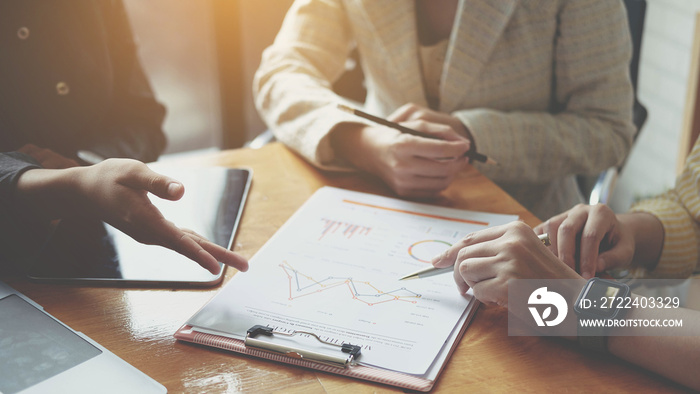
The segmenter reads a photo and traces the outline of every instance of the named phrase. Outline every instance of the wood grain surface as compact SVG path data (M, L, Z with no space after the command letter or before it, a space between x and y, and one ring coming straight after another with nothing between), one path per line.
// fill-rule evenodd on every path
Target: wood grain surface
M267 392L318 393L340 393L401 392L395 388L252 358L233 353L177 341L172 334L220 289L169 289L114 288L32 283L22 278L4 277L4 281L43 306L46 311L76 330L82 332L167 387L170 393ZM435 386L432 392L584 392L683 391L680 386L608 355L596 355L580 351L575 344L563 340L534 337L508 337L507 332L507 314L504 309L482 305ZM389 196L395 196L379 179L356 173L325 173L317 170L280 144L275 143L258 150L238 149L180 161L178 165L248 167L254 171L252 188L233 249L249 259L315 190L326 185ZM519 215L527 224L534 225L540 221L475 169L461 174L451 187L431 203L449 207ZM227 269L226 282L237 272Z

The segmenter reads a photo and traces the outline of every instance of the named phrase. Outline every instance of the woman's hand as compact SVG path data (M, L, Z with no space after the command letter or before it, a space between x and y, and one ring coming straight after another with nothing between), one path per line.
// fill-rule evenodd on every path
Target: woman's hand
M442 254L434 258L432 262L435 267L440 268L454 265L454 278L461 293L465 292L471 287L476 298L485 303L507 306L508 282L513 279L582 279L573 270L564 264L545 247L530 227L520 221L487 229L467 235Z
M403 123L408 127L408 123L416 125L415 129L420 131L420 124L425 123L444 126L437 137L450 141L462 139L466 139L473 142L471 134L464 124L457 118L448 114L432 110L412 103L408 103L399 108L390 115L386 120L399 123Z
M594 206L579 204L570 210L558 215L535 227L535 232L540 234L545 232L549 234L551 241L550 250L570 267L578 271L586 279L592 278L595 274L609 269L620 268L629 266L634 256L636 245L634 234L634 229L628 228L608 206L600 204Z
M447 115L428 119L414 118L408 119L405 110L401 109L387 118L394 121L407 118L399 124L425 134L426 137L404 134L392 128L381 126L366 126L358 124L340 124L331 135L331 143L335 151L358 168L378 176L393 190L400 196L418 198L433 197L449 186L455 178L468 164L468 159L462 156L470 149L470 141L455 130L461 123L453 118L458 124L450 125L445 123Z

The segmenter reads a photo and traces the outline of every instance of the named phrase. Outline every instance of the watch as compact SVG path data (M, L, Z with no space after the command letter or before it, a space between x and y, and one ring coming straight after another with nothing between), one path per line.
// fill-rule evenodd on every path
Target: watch
M628 285L620 282L594 277L589 280L581 291L574 305L574 311L578 318L577 332L579 344L583 347L601 352L607 352L607 322L621 317L626 310L622 307L631 293Z

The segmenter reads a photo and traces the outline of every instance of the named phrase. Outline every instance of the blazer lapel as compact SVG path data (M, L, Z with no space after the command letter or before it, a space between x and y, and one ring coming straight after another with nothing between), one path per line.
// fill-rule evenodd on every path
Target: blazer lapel
M440 89L440 110L449 113L454 111L467 93L470 86L479 75L490 57L494 46L502 34L516 7L518 0L462 0L459 5L457 18L450 38L451 42L446 57Z
M427 106L422 79L422 75L419 60L415 10L415 2L410 0L365 0L361 1L367 16L374 28L375 35L385 52L377 55L389 58L393 68L389 71L395 81L393 89L401 92L401 96L405 103L412 102L420 105ZM365 56L372 56L372 54L365 54Z

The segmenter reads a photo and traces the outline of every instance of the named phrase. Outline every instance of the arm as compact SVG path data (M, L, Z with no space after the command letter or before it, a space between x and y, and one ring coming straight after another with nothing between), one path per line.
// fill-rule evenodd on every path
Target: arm
M656 216L664 228L663 250L657 264L649 269L638 272L638 276L662 278L684 278L690 276L697 267L700 259L700 227L698 223L700 216L700 190L696 181L700 176L700 139L695 144L687 160L683 171L676 181L674 188L659 197L641 202L632 207L631 211L650 214Z
M332 128L343 122L366 124L354 116L337 110L336 103L346 101L331 90L331 85L344 71L344 65L352 46L352 34L342 5L336 0L328 1L294 2L290 9L272 46L266 49L254 78L253 89L256 107L261 116L279 140L298 152L315 165L328 169L348 168L348 163L335 157L328 136Z
M476 298L485 303L508 306L508 282L514 279L569 279L571 284L577 283L576 292L571 294L570 306L586 281L544 247L528 226L519 221L510 224L487 229L469 235L432 261L436 267L446 267L454 264L454 278L461 292L471 287ZM696 371L700 349L700 336L609 336L608 341L609 351L619 357L695 389L700 389L700 378ZM700 313L682 308L670 310L633 308L625 315L624 319L683 319L683 333L691 333L700 326ZM514 316L529 318L527 311L511 310Z
M586 279L593 277L598 272L620 268L631 268L641 270L652 270L656 267L664 242L664 228L661 221L654 215L641 212L616 215L608 206L601 204L594 206L580 204L570 210L549 219L535 228L536 233L548 233L551 240L550 250L570 267L577 270Z
M466 164L466 160L435 160L440 158L459 157L470 148L468 141L450 126L433 120L415 119L411 122L398 111L390 119L439 138L434 140L401 134L390 128L368 124L359 118L337 110L336 104L345 100L333 93L330 86L342 73L353 39L345 9L339 0L329 1L294 2L273 45L265 51L261 65L256 74L254 88L257 108L268 125L282 142L301 153L307 160L324 169L346 169L355 167L379 176L399 195L410 197L429 197L438 193L449 185L454 177ZM446 115L461 127L461 123Z
M700 360L700 336L608 336L608 348L609 352L625 360L671 379L695 390L700 390L700 376L697 372L697 367ZM698 329L700 325L700 312L693 310L683 308L675 309L671 314L669 310L633 309L626 314L624 318L637 319L679 319L683 321L683 326Z
M594 273L615 268L634 268L634 277L667 278L687 278L696 269L700 258L700 227L696 219L700 216L700 192L696 181L700 176L700 142L698 140L687 160L684 170L677 180L674 188L661 196L640 202L634 206L628 214L615 215L606 205L591 206L581 205L548 220L534 229L539 233L548 232L553 241L550 249L572 269L578 265L584 277L591 277ZM575 252L580 242L580 252Z
M142 243L164 246L188 257L213 273L219 272L218 261L245 271L249 265L244 259L230 251L206 240L196 234L182 230L164 218L155 206L148 200L147 193L152 193L161 198L177 201L184 193L184 186L176 181L155 173L142 163L132 160L111 159L90 167L76 167L58 170L34 169L24 172L19 178L14 192L17 200L16 208L27 221L44 222L69 216L88 215L101 219Z
M525 183L545 183L568 174L595 174L622 161L628 152L635 132L631 121L633 96L628 67L631 54L631 47L623 2L604 1L566 1L559 13L559 21L554 42L552 97L549 112L517 111L506 112L485 108L479 108L456 111L452 114L460 119L471 132L479 150L497 159L499 167L475 165L486 175L495 181Z

